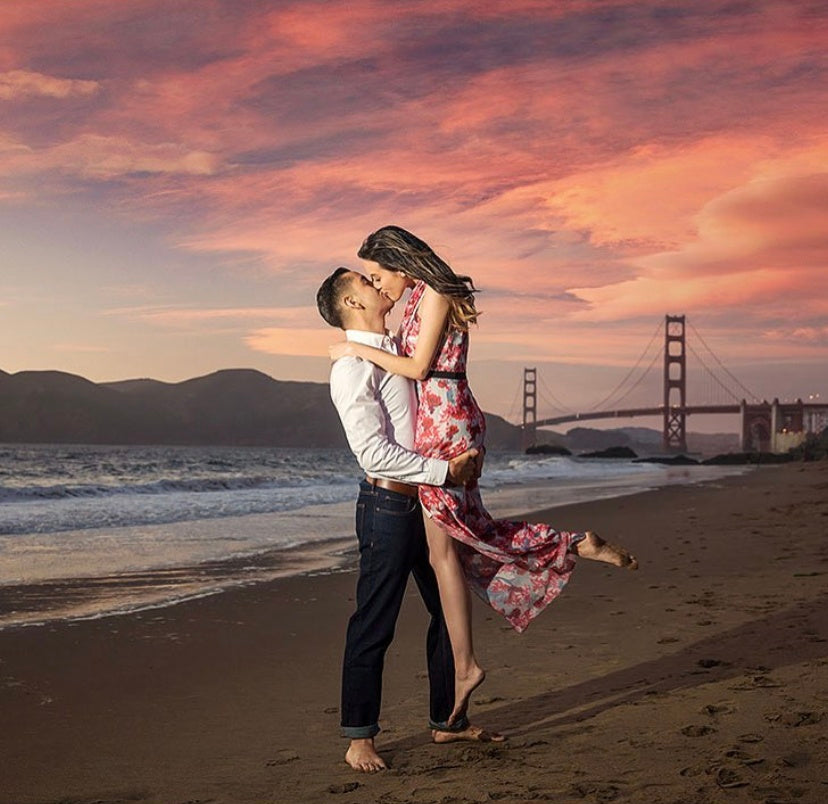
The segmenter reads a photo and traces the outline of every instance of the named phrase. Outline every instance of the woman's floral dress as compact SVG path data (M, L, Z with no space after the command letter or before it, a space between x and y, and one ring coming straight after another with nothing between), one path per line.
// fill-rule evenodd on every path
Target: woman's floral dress
M453 537L471 589L505 617L517 631L523 631L532 619L559 595L571 575L575 564L570 548L585 534L557 531L548 525L493 519L483 505L477 483L461 488L420 486L420 500L429 515ZM418 383L419 399L414 450L429 457L450 459L471 448L484 445L485 419L465 379L442 378L429 377ZM449 328L432 364L432 372L465 373L468 349L468 332ZM427 285L418 281L407 303L400 329L401 352L410 357L414 352L420 329L418 306Z

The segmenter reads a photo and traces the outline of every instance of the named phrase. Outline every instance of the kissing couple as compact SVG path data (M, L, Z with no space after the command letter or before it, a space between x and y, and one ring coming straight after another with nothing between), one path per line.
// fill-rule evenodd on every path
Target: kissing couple
M596 533L559 531L549 525L493 519L483 505L477 483L485 454L485 418L469 387L466 372L470 325L476 323L475 286L469 276L459 275L422 240L399 226L386 226L367 236L358 252L367 273L338 268L322 284L317 293L318 311L329 325L344 330L346 340L331 347L330 392L351 449L364 473L356 506L356 533L360 552L355 611L349 620L343 664L341 714L342 735L350 740L345 760L356 771L373 772L387 767L373 744L379 729L384 654L391 643L408 576L412 573L431 618L427 638L431 731L434 742L462 740L501 741L506 738L470 724L467 714L471 695L486 677L474 654L470 591L476 593L520 632L561 593L574 569L576 556L635 570L639 562L626 550L603 540ZM410 290L397 335L386 332L385 315Z

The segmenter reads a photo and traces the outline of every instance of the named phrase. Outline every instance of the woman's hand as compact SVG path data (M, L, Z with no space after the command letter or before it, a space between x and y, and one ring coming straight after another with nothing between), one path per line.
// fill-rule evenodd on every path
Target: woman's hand
M331 361L334 362L339 359L346 356L356 356L356 353L352 345L349 341L344 341L333 345L329 349L329 353Z
M483 468L484 464L486 451L485 447L481 445L479 448L479 451L475 461L475 470L474 479L477 480L480 478L483 472Z

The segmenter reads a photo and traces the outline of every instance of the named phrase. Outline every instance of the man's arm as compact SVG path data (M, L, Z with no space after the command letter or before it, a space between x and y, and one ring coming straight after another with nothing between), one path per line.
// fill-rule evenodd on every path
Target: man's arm
M386 434L386 417L377 395L377 389L374 382L375 368L371 362L350 358L343 358L333 363L330 382L331 397L341 419L348 442L360 465L368 475L393 479L412 484L443 485L449 474L449 461L424 457L391 441Z

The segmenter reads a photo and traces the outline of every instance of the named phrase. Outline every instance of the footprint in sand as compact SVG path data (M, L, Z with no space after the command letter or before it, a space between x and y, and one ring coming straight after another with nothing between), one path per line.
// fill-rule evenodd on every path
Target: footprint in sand
M347 783L330 785L327 789L330 794L343 794L352 792L360 787L360 782L349 782Z
M739 749L731 749L724 754L727 758L739 761L742 764L748 766L757 765L765 762L765 759L760 757L754 757Z
M491 695L493 696L481 697L474 700L474 705L478 706L491 704L505 700L502 696Z
M570 796L581 798L591 797L600 802L615 801L621 794L620 789L613 785L597 785L586 782L572 785L569 789Z
M719 768L716 774L716 783L719 787L727 789L746 786L750 783L745 780L735 771L729 768Z
M744 680L742 684L735 686L734 689L742 689L769 688L778 688L786 685L775 681L770 677L763 675L756 675Z
M266 767L272 767L284 765L297 760L301 757L296 752L288 749L278 751L276 757L266 762Z
M683 735L691 737L699 737L708 735L717 731L714 727L707 725L695 725L691 724L684 727L680 730Z
M775 717L774 721L782 724L790 728L813 725L820 723L823 718L822 712L808 711L800 711L798 712L786 712Z
M701 713L711 716L726 714L731 714L736 711L735 707L726 703L719 704L708 704L701 708Z
M753 744L761 742L764 740L764 736L758 734L752 733L747 733L737 737L737 741L748 744Z
M720 666L728 666L729 663L716 659L705 658L698 660L697 664L703 668L712 668Z

